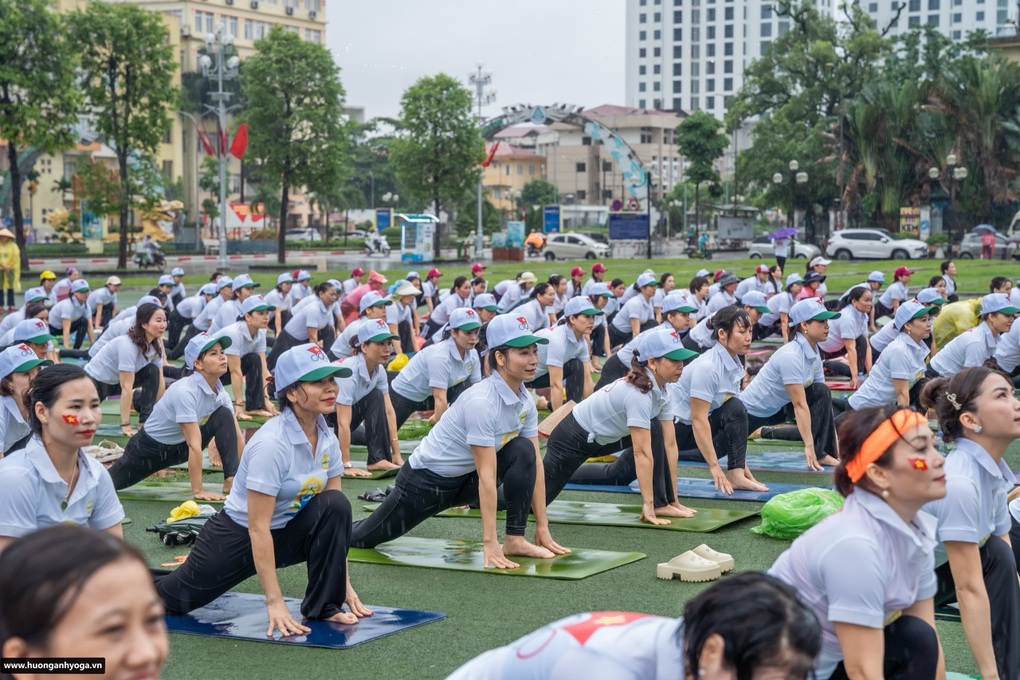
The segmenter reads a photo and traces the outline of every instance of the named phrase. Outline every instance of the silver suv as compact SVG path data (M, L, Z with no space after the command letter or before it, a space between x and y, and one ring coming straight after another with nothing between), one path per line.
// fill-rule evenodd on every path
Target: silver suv
M592 260L609 257L610 249L607 244L599 243L587 236L577 233L555 233L549 235L542 255L546 261L583 259Z

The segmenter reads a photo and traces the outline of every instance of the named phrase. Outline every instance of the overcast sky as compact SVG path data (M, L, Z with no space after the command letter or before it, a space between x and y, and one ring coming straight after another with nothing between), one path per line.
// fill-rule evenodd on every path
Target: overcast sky
M560 102L591 107L606 103L624 105L625 0L384 0L380 2L342 1L327 2L327 44L340 67L349 106L365 107L366 118L399 115L401 93L420 78L442 72L466 82L467 77L481 62L485 72L491 73L497 100L482 111L486 117L497 114L501 107L519 103L546 104Z

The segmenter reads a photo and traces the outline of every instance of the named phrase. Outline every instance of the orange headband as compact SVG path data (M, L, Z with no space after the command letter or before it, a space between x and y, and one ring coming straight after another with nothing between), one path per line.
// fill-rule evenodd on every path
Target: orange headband
M864 476L868 466L876 461L910 428L921 425L928 425L928 420L924 415L909 409L899 409L879 425L866 439L856 457L845 466L851 482L857 483Z

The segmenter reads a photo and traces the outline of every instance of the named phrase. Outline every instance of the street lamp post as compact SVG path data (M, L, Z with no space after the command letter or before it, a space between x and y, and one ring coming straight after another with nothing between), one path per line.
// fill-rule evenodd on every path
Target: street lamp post
M790 189L790 211L788 217L787 226L797 229L796 220L796 210L795 206L796 198L796 184L806 184L809 178L808 173L799 170L799 162L796 160L791 160L788 165L790 173L789 179ZM772 177L773 182L778 186L783 184L785 179L783 173L777 172ZM808 235L809 240L812 240L810 235Z
M491 74L482 72L482 64L477 64L477 72L469 75L469 82L475 89L475 96L478 113L478 123L480 127L483 121L482 112L482 107L495 101L497 92L491 90L485 91L492 81ZM475 258L482 258L483 226L482 197L483 191L481 176L477 186L477 211L475 249Z
M228 161L227 126L226 118L228 111L234 108L227 105L233 94L224 91L224 81L236 78L240 61L236 55L224 60L225 51L234 44L234 36L226 31L223 23L216 23L215 32L206 34L206 53L199 60L204 77L216 80L217 90L209 95L215 106L206 105L206 109L217 116L220 133L218 142L220 208L219 251L218 267L222 271L226 271L227 263L227 165ZM281 230L286 225L280 225Z
M953 215L953 236L955 239L959 220L958 219L955 210L955 204L956 186L968 177L968 169L958 165L958 158L955 154L951 153L946 156L947 175L947 179L950 186L950 205Z

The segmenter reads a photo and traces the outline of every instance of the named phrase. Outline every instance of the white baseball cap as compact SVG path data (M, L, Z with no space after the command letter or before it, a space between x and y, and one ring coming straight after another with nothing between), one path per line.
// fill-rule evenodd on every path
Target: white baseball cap
M392 333L385 319L380 318L378 319L367 319L362 322L358 329L358 343L363 344L366 342L383 342L389 339L399 339L399 336Z
M27 289L24 294L24 300L26 304L32 302L43 301L47 301L49 298L44 289L40 287L36 287Z
M654 274L646 273L642 273L638 278L636 283L638 288L646 287L647 286L656 284L658 280Z
M1012 305L1007 295L1000 293L992 293L984 296L981 300L981 306L980 315L983 316L990 313L1016 314L1020 313L1020 309Z
M483 293L474 297L473 308L478 309L484 309L488 311L498 311L498 305L494 295L487 293Z
M687 296L679 292L667 294L663 299L660 307L663 314L673 311L677 311L689 313L693 313L697 312L697 308L693 306Z
M176 267L171 270L171 276L182 276L182 278L185 274L184 269L180 267Z
M172 286L174 285L173 276L171 275L161 275L158 280L157 285L165 285Z
M199 288L199 293L205 295L216 295L218 290L216 284L212 283L208 283Z
M593 284L589 293L589 297L602 296L602 297L615 298L615 294L612 291L607 283L603 282L598 282Z
M527 319L523 316L519 316L512 313L495 316L488 324L486 335L487 342L490 349L506 345L512 347L524 347L536 344L549 344L549 339L534 335Z
M194 336L188 343L184 351L185 364L188 369L194 369L194 361L203 353L207 351L215 345L219 344L224 349L230 347L232 343L231 337L223 335L211 336L205 331Z
M83 292L87 292L91 289L86 279L75 279L71 284L71 293Z
M919 302L916 298L900 304L897 309L894 320L895 327L902 330L903 326L912 319L931 314L938 309L934 307L928 307Z
M867 276L867 281L872 282L886 283L883 271L874 270Z
M523 282L533 283L537 282L537 278L535 274L529 271L524 271L520 276L518 281Z
M580 314L590 316L603 315L604 312L595 308L590 298L586 296L575 296L570 299L564 309L563 316L568 317Z
M788 290L790 286L796 283L804 283L804 277L798 273L794 272L787 276L785 284L785 288Z
M242 312L246 314L257 311L269 311L276 310L274 306L265 301L264 297L260 295L251 295L242 302Z
M20 322L15 326L12 338L13 343L19 343L28 342L40 344L49 342L53 340L53 336L49 334L49 328L46 322L40 319L35 318L31 319L26 319Z
M640 360L645 361L651 358L665 358L675 361L683 361L699 355L697 353L684 347L678 333L670 328L658 327L641 334L637 350L637 354Z
M279 275L277 279L277 285L281 285L285 283L293 283L294 280L292 275L288 271Z
M763 314L769 313L771 310L767 305L767 301L765 295L759 291L750 291L745 293L740 301L742 305L749 306L757 310Z
M949 300L944 299L935 288L925 288L918 292L915 298L917 301L925 305L941 305L946 304Z
M215 284L217 292L225 287L231 287L233 283L233 279L228 276L221 276L216 282Z
M254 282L249 274L243 274L234 278L231 285L234 292L242 288L258 288L261 284Z
M763 273L767 274L771 272L767 264L759 264L756 268L756 273Z
M807 298L795 304L791 307L789 315L790 320L789 326L795 326L802 322L810 320L828 320L841 317L840 313L828 310L819 298Z
M298 270L293 280L300 282L301 281L311 280L312 278L311 274L306 270Z
M451 313L448 325L450 329L469 331L477 329L481 327L481 322L477 314L474 309L464 308L458 308Z
M809 267L813 267L818 265L822 265L826 266L831 264L831 260L826 259L820 256L818 256L810 260Z
M392 300L387 297L384 297L376 291L368 291L362 298L359 303L359 312L363 313L369 308L375 306L387 306L392 304Z
M330 376L344 378L350 377L352 373L351 369L331 362L326 352L316 344L308 343L290 348L279 357L273 375L274 393L277 398L281 398L283 390L292 386L299 382L310 382L319 380Z
M109 276L106 281L105 285L122 285L122 282L120 278L116 276Z
M11 345L0 353L0 379L16 372L25 372L39 366L48 366L53 364L52 360L38 358L34 350L26 344Z
M162 302L158 297L150 295L143 295L139 300L137 304L139 307L146 304L151 304L156 305L162 307Z

